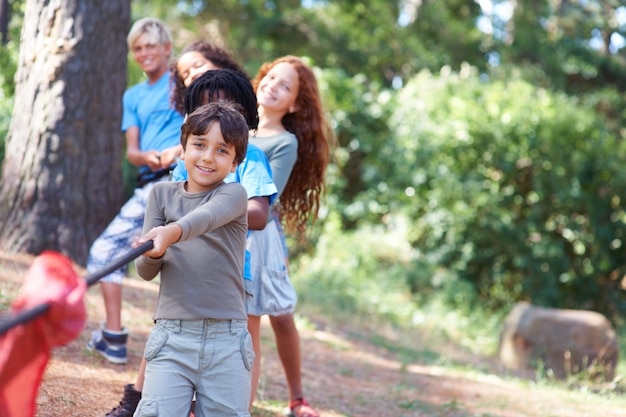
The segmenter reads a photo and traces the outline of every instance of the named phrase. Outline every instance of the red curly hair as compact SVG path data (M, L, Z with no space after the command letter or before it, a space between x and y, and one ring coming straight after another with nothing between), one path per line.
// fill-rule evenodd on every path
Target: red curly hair
M286 130L294 134L298 141L298 151L297 158L279 202L279 212L287 230L291 232L297 232L300 237L305 230L308 222L316 220L320 206L320 199L325 191L325 175L330 157L330 145L332 138L332 132L324 113L316 77L311 68L300 58L288 55L262 65L253 82L253 86L256 91L260 82L274 65L285 62L290 64L297 72L299 79L299 88L295 104L297 111L283 115L282 123Z

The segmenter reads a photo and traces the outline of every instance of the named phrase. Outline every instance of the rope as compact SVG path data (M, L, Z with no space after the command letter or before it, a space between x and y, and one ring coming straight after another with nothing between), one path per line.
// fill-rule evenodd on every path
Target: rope
M150 240L131 250L100 270L86 276L85 278L88 287L96 283L105 276L128 263L142 254L153 248L153 242ZM51 306L47 303L42 303L30 309L21 312L0 323L0 336L2 336L14 327L25 323L47 312Z

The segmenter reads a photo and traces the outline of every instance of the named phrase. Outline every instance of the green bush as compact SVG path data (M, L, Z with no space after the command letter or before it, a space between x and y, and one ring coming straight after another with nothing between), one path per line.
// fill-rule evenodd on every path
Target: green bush
M413 251L401 233L392 233L379 229L363 228L354 232L341 232L339 216L335 214L325 222L325 229L316 245L315 250L297 257L292 257L291 268L300 301L315 306L332 315L380 317L395 323L410 323L410 318L415 308L406 285L406 275Z
M290 270L299 298L299 310L318 312L330 317L337 323L358 323L370 326L376 333L390 327L411 333L416 332L434 345L453 343L480 354L492 355L496 351L502 315L487 311L475 302L475 296L469 284L450 275L450 272L429 263L427 259L410 246L406 238L406 228L400 227L393 230L381 227L364 227L354 232L341 231L336 213L325 223L326 227L314 251L292 258Z
M333 147L333 159L328 171L328 201L329 209L340 214L342 229L353 230L363 226L379 223L381 218L390 212L389 200L393 197L385 192L388 190L387 182L394 179L389 176L389 168L393 160L381 153L390 137L387 122L391 108L389 102L392 96L391 92L380 85L370 81L362 74L350 77L345 72L338 70L317 71L321 89L324 95L324 103L332 120L337 146Z
M444 68L439 76L424 72L415 77L398 95L394 114L389 121L396 138L389 142L389 150L398 156L394 174L400 210L411 220L409 238L413 246L429 257L431 263L436 263L471 284L482 303L490 308L501 309L522 298L540 305L590 309L603 312L615 321L626 309L622 280L624 274L623 247L626 236L626 215L621 193L626 187L626 175L621 158L625 147L610 134L594 111L583 107L570 98L541 89L514 77L503 81L485 81L469 66L456 73Z

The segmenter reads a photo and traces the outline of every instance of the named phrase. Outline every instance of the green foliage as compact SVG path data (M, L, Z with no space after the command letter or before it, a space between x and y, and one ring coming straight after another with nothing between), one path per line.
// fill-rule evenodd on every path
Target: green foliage
M482 12L478 2L470 2L463 0L447 0L422 2L414 22L406 27L406 32L400 34L400 39L410 39L406 47L401 76L406 81L422 69L437 71L443 66L459 67L463 63L469 63L482 69L486 64L484 50L485 36L478 29L475 23Z
M510 22L501 22L501 30L507 32L505 37L495 40L492 51L497 51L502 62L520 67L537 65L548 78L550 84L546 87L560 89L575 94L586 93L609 85L623 92L626 84L626 61L622 54L618 54L619 40L626 36L626 25L621 24L618 15L624 3L617 0L592 0L581 2L551 2L547 0L533 0L522 3L518 3Z
M5 97L12 97L15 90L15 82L14 77L16 72L19 52L19 47L20 33L24 14L25 0L15 0L10 2L8 12L7 10L9 20L6 43L0 48L0 83Z
M484 65L484 56L480 49L481 35L474 23L481 10L476 3L457 0L422 2L418 10L414 10L404 2L388 1L351 2L339 1L315 1L304 4L300 1L280 1L251 0L243 2L238 0L221 1L218 8L203 2L189 0L177 2L175 17L169 19L177 32L187 37L189 32L227 47L245 64L250 73L254 74L263 62L288 54L310 57L320 67L342 69L350 78L362 73L369 80L388 86L407 78L419 68L438 68L443 64L458 65L464 60L477 65Z
M332 316L340 322L345 317L350 323L361 318L375 329L389 325L404 329L419 329L420 333L443 343L452 341L466 349L483 354L493 354L497 346L501 314L488 311L475 302L472 290L468 284L422 261L419 253L410 246L405 234L407 229L403 227L392 230L382 227L363 227L353 232L343 232L340 228L338 216L331 214L325 223L325 229L313 251L292 258L290 268L298 294L300 304L306 305ZM425 351L420 353L420 360L440 364L447 360L443 357L430 355ZM417 284L417 288L409 289L411 277L419 273L428 278Z
M621 141L626 141L626 95L612 87L605 87L590 92L580 97L581 105L585 108L593 109L599 116L604 118L605 122L606 128Z
M9 128L13 107L13 97L15 90L15 82L14 78L16 73L19 51L19 39L23 13L24 1L19 0L12 2L10 6L12 18L9 25L7 43L0 48L0 163L4 161L5 147L5 143Z
M483 304L497 310L523 298L540 305L591 309L605 313L615 321L626 308L621 282L624 273L622 254L626 230L626 217L621 196L626 180L620 157L624 145L609 134L592 110L579 107L573 99L545 90L513 77L505 81L486 82L469 66L457 73L444 69L439 77L427 72L420 73L398 96L398 105L391 119L397 138L392 144L398 151L396 179L403 178L405 187L403 211L413 221L409 237L414 246L439 264L471 283Z
M368 83L364 74L350 77L344 72L337 70L325 70L319 74L320 88L324 96L324 101L332 121L337 142L334 152L333 165L329 168L328 182L329 210L340 212L342 227L347 230L355 229L361 224L370 224L379 222L381 217L389 213L388 196L385 196L386 182L390 180L386 167L391 162L387 156L380 153L390 135L387 123L390 113L389 102L393 93L375 83Z
M4 161L5 147L5 141L8 133L13 107L13 97L8 98L4 96L4 94L0 89L0 161ZM1 170L0 175L1 177Z
M2 87L3 96L7 97L11 97L14 95L15 87L14 77L16 72L19 47L16 43L11 41L1 49L0 47L0 68L3 68L0 72L0 84Z
M344 314L359 315L374 313L384 317L393 322L409 321L414 307L405 284L405 275L412 251L401 234L384 233L380 230L370 230L362 229L353 233L344 233L340 231L338 219L332 216L325 223L326 227L314 253L302 255L292 260L293 270L297 277L294 281L299 289L306 287L306 291L297 291L301 300L327 310L341 310ZM381 273L385 274L383 279L378 279Z
M304 308L322 312L340 322L344 319L351 323L358 322L380 329L390 325L395 328L418 332L425 339L437 344L451 343L478 354L492 355L496 352L500 327L503 320L502 314L489 311L473 300L472 291L469 285L422 261L419 253L411 247L405 236L406 227L391 231L383 227L361 228L357 231L346 233L339 230L337 217L326 221L326 228L314 251L292 259L290 269L298 293L299 303ZM428 348L417 353L421 362L442 364L450 359L430 353ZM426 278L411 291L408 284L412 275L420 272ZM402 352L382 340L376 343L389 350Z

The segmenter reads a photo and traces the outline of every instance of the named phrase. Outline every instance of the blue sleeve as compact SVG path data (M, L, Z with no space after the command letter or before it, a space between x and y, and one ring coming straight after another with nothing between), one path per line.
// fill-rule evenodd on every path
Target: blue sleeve
M132 88L125 91L123 95L123 110L121 130L124 132L131 126L141 126L138 118L136 102L135 98L134 89Z
M179 159L175 167L172 172L172 175L171 180L174 181L183 181L187 180L188 177L185 165L184 166L184 161Z
M245 159L238 167L234 180L241 183L247 191L248 199L252 198L265 196L269 197L270 205L273 203L277 195L277 189L272 179L271 167L267 158L261 149L249 143Z
M250 262L250 255L251 255L248 249L246 249L245 252L244 264L243 271L243 279L251 281L252 279L251 267Z

